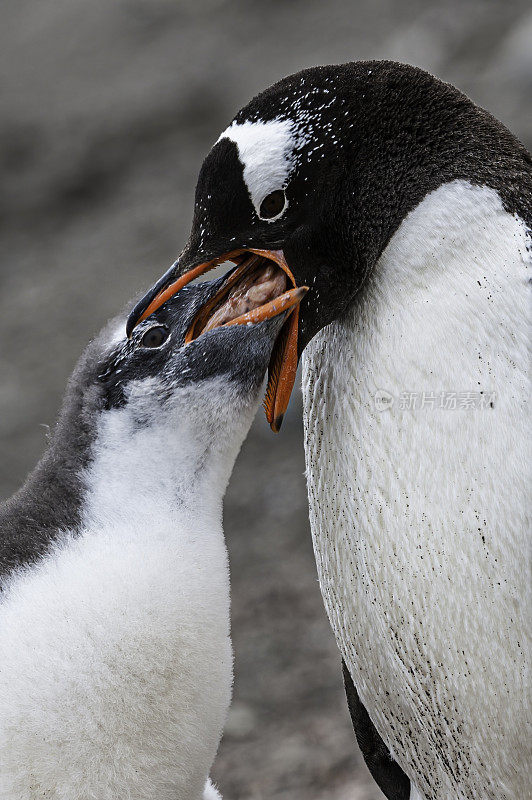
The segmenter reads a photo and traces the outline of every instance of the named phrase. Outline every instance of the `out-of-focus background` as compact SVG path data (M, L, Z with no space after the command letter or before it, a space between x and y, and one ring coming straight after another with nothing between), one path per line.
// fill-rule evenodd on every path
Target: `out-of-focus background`
M88 339L138 292L148 287L174 259L186 240L191 220L195 179L204 156L235 113L255 93L286 74L317 64L384 57L414 63L454 83L501 119L530 147L532 140L532 12L528 0L327 0L20 0L3 0L0 31L0 499L14 491L45 448L46 425L53 424L67 377ZM376 800L383 797L375 787L357 750L343 695L339 655L325 616L316 576L307 517L299 392L295 392L281 435L274 438L262 417L258 418L237 464L226 501L225 525L231 560L236 677L233 707L213 773L228 800Z

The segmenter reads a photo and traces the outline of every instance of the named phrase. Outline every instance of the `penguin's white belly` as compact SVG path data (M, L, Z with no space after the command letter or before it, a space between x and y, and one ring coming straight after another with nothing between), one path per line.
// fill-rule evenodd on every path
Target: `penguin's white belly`
M229 634L229 587L226 554L220 525L198 519L180 528L179 520L166 520L155 502L148 523L139 515L130 525L110 524L98 531L88 529L78 539L65 539L53 555L13 580L0 604L0 653L1 675L0 718L0 799L5 800L74 800L130 798L134 800L199 800L217 747L230 700L232 676L232 658Z
M495 191L456 180L432 193L404 220L377 265L367 287L347 318L324 329L307 349L304 359L305 442L311 525L319 578L326 608L340 648L368 713L398 762L427 800L522 800L530 795L530 720L525 669L529 650L527 616L530 612L527 529L529 394L527 379L528 310L526 232L523 222L505 212Z

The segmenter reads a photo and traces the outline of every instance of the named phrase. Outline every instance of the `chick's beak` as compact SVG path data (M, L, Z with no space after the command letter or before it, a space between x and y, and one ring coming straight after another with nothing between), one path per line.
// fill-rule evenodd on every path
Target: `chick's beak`
M186 341L193 341L205 328L208 315L220 300L226 297L241 275L252 268L256 268L258 262L274 262L285 274L290 288L267 302L222 324L229 325L258 323L283 313L287 313L287 318L275 343L269 365L267 389L263 405L267 420L275 433L279 431L288 405L295 380L298 358L299 303L308 291L308 287L297 287L295 279L286 261L282 250L266 250L249 248L229 252L217 258L197 264L176 277L180 265L177 261L133 309L127 321L126 332L129 337L137 325L156 311L188 283L224 262L231 261L238 265L225 282L216 297L210 301L209 308L202 309L190 328Z

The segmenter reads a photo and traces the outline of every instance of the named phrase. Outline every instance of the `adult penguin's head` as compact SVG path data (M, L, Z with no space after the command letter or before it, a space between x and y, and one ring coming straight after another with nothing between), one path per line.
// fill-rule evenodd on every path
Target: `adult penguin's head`
M283 79L257 96L238 113L205 158L197 183L192 233L182 255L132 311L128 323L128 332L189 281L222 262L232 260L241 268L253 255L273 262L285 272L288 286L309 286L309 290L299 309L288 318L272 356L265 408L273 430L278 430L290 396L299 354L319 330L344 313L403 218L428 192L444 182L461 176L490 184L488 151L494 143L513 154L516 142L503 127L454 88L415 68L391 62L357 62L309 69ZM228 301L221 292L220 305Z

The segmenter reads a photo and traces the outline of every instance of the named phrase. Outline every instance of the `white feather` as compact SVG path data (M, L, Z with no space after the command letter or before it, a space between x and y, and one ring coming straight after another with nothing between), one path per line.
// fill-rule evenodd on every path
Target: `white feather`
M404 220L377 264L368 285L345 320L325 328L308 347L303 360L306 453L311 525L320 583L329 618L361 699L385 743L426 800L521 800L530 793L530 712L528 679L530 596L528 518L530 401L527 371L529 330L527 233L523 221L507 213L494 190L455 180L427 196ZM400 392L452 392L495 393L494 407L470 409L401 408ZM386 392L395 400L385 411L376 407L375 394Z
M234 460L256 409L255 402L244 407L229 383L219 379L176 392L163 406L157 402L155 380L138 382L124 407L101 414L93 459L85 475L86 491L81 536L66 531L47 559L13 576L0 605L0 659L2 678L0 686L0 799L15 800L118 800L190 800L220 797L206 781L219 741L231 696L232 660L229 625L229 574L222 528L222 499Z
M246 122L238 124L234 122L222 133L218 140L226 138L237 144L239 159L243 166L243 177L256 212L259 214L261 202L271 192L285 188L293 166L297 141L291 121L279 119L267 122ZM278 217L266 220L270 222ZM286 210L286 204L282 213Z

